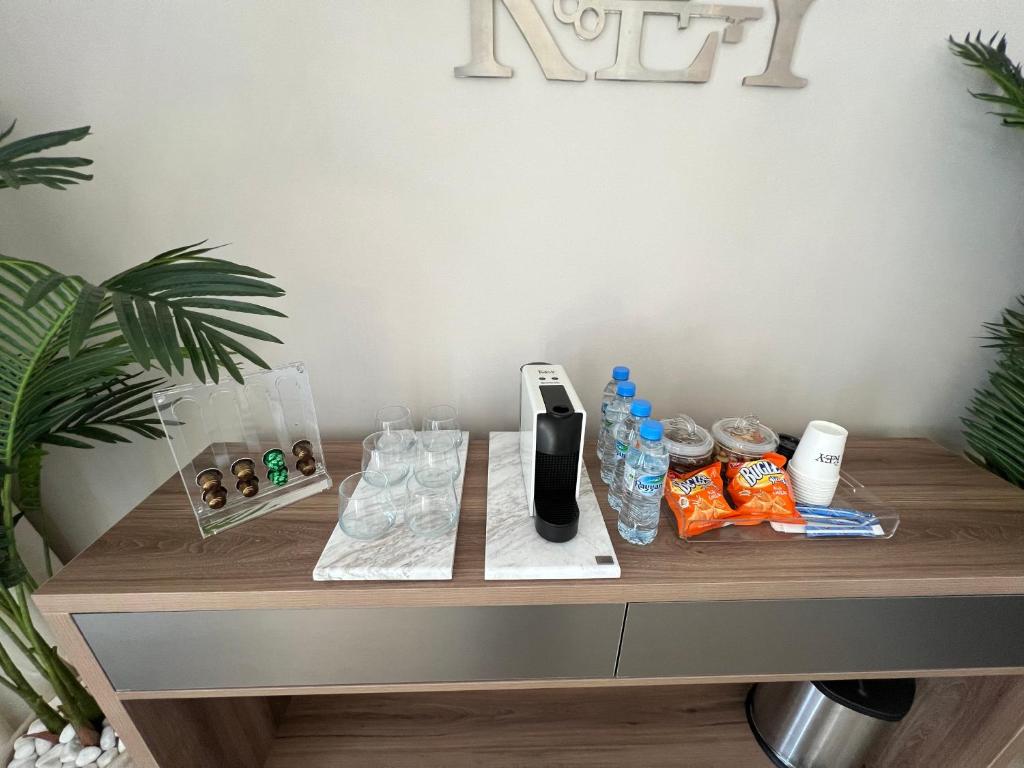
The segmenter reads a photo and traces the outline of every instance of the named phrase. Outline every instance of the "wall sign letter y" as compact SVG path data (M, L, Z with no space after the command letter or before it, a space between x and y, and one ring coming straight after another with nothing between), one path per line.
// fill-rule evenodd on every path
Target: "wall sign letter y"
M763 86L789 88L804 88L808 81L804 78L794 75L791 69L794 52L804 16L814 0L774 0L777 20L768 62L763 74L743 78L743 86Z

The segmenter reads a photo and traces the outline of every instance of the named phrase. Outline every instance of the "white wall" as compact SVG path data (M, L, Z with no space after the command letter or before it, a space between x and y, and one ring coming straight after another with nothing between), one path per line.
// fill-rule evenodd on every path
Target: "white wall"
M89 123L95 134L75 149L96 159L94 183L60 194L38 189L1 193L0 250L99 279L166 248L205 237L234 244L224 254L276 273L289 295L280 305L292 319L266 325L288 343L268 352L273 361L308 361L325 436L362 436L379 404L454 401L475 433L513 426L517 365L540 358L565 363L592 407L613 363L631 363L640 389L663 415L685 409L703 422L752 410L780 429L797 430L811 417L833 418L862 433L929 434L955 443L962 408L988 360L974 337L1023 286L1024 139L999 125L965 91L985 82L949 55L944 36L978 28L1008 31L1018 57L1024 57L1024 6L1014 0L816 1L806 20L794 70L812 80L804 91L743 88L738 81L762 69L773 27L769 0L764 20L747 25L747 41L721 50L713 80L705 85L546 82L504 10L499 10L499 53L517 72L509 81L457 81L451 69L469 58L467 0L353 0L263 1L7 0L0 9L6 39L0 49L0 118L19 117L21 134ZM164 444L133 450L56 453L47 468L47 497L71 551L89 543L171 472ZM680 33L664 18L650 21L650 64L679 66L690 59L714 21ZM564 51L588 71L611 64L615 22L599 42L581 43L565 27L556 31Z

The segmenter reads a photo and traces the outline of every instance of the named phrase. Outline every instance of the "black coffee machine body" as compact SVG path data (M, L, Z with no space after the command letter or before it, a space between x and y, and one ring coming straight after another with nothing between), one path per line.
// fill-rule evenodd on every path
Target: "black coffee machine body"
M544 538L553 542L566 542L575 537L578 530L579 514L578 502L583 464L583 442L586 425L586 413L563 367L545 363L531 363L521 367L520 455L529 511L534 518L536 530Z

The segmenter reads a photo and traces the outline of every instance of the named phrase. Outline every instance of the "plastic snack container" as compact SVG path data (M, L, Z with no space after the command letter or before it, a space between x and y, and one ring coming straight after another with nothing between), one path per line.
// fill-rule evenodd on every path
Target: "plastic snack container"
M711 434L714 440L717 459L723 462L741 462L752 461L776 450L779 444L779 437L775 431L763 424L753 415L721 419L712 425Z
M685 414L662 420L664 431L663 441L670 455L670 468L675 472L687 474L710 465L714 461L715 443L710 433Z

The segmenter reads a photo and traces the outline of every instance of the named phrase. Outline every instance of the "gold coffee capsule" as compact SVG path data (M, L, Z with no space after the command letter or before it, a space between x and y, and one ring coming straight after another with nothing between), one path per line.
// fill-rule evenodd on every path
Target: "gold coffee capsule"
M210 468L199 473L196 478L196 484L203 490L204 494L211 492L220 487L223 476L221 472L215 468Z
M224 506L227 500L227 491L223 487L219 486L216 488L208 491L204 491L203 496L203 500L206 505L212 509L218 509Z
M255 463L252 459L246 458L235 461L231 466L231 471L234 476L243 481L247 481L255 477Z
M309 440L300 440L292 446L292 454L301 460L312 456L312 446Z
M296 463L297 470L304 476L310 476L316 472L316 461L311 455L299 459Z
M254 476L249 480L239 479L236 484L236 489L244 496L242 497L250 498L259 493L259 483L257 478Z

